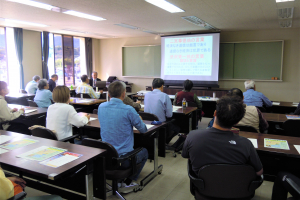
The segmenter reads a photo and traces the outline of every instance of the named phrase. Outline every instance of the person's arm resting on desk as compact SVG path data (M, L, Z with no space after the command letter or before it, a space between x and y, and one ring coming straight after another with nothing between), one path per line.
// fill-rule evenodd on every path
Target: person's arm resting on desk
M262 95L263 104L267 106L265 107L271 107L273 103L263 94Z
M198 109L202 110L202 103L198 98L196 94L194 92L194 100L197 105Z
M95 92L92 87L89 87L89 91L88 91L91 98L98 99L99 99L100 95L99 95L96 93Z
M68 118L68 122L73 125L77 127L81 127L88 123L89 120L88 119L86 116L82 116L78 115L78 114L74 108L73 108L71 109L70 109Z
M128 114L128 116L130 120L132 125L141 133L143 133L147 132L147 128L145 124L137 113L132 106Z

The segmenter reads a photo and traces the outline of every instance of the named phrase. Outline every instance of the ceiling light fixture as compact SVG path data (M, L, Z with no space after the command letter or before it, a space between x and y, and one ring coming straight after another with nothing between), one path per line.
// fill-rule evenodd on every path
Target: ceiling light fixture
M107 20L101 17L91 15L83 13L77 11L69 10L65 10L67 11L63 11L62 13L72 15L74 16L88 19L98 21Z
M5 21L8 22L15 23L24 24L32 26L44 27L48 27L48 25L41 24L37 23L30 22L17 20L12 19L0 18L0 19Z
M144 0L149 3L150 3L167 11L173 13L181 12L185 12L185 11L174 5L164 0Z
M292 26L292 19L287 19L285 20L279 20L279 24L280 28L291 28Z
M290 7L292 8L284 8L278 9L278 18L281 19L289 19L293 18L294 7Z
M218 31L220 31L220 30L213 26L201 19L195 16L186 16L181 18L193 24L198 26L203 27L206 29Z
M161 35L162 34L154 31L148 30L144 30L144 29L141 31L148 33L157 35Z
M57 7L47 4L34 1L30 0L6 0L12 2L19 3L31 6L40 8L44 9L49 10L57 9Z
M294 1L296 0L276 0L276 3L285 2Z
M119 26L126 28L129 28L134 30L141 29L138 27L134 26L122 23L118 24L113 24Z
M65 31L78 33L87 34L95 35L103 37L114 37L112 36L106 35L95 33L90 32L82 31L71 29L60 29L64 31Z

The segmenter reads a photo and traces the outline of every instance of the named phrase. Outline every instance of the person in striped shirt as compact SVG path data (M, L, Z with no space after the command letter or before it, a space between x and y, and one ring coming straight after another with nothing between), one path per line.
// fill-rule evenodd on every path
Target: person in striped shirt
M83 94L87 94L92 98L94 99L105 98L103 94L103 93L102 89L98 95L94 90L89 84L89 79L87 75L82 75L81 78L82 82L78 87L77 85L76 92L78 94L82 93Z

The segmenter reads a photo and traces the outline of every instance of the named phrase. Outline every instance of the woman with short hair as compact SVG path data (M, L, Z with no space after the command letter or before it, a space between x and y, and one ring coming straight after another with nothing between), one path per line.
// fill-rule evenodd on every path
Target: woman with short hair
M47 113L46 123L46 127L51 130L55 130L57 134L57 138L60 140L73 135L72 129L72 125L76 126L77 127L81 127L88 123L89 119L90 119L90 115L86 114L83 116L78 115L78 114L73 106L69 105L70 99L70 91L68 87L64 86L57 86L53 91L53 100L55 104L49 106Z
M49 90L49 85L46 79L41 79L38 83L38 89L34 98L34 102L39 106L37 107L42 107L46 108L48 107L52 104L51 100L53 100L52 96L52 92Z

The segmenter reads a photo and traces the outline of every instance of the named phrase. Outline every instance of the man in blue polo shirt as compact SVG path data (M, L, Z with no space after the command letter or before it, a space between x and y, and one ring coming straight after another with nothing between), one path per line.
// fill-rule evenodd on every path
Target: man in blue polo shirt
M270 107L272 106L272 102L263 94L259 92L255 91L255 82L252 80L246 80L244 84L247 91L243 93L244 97L244 103L248 106L249 106L264 107L262 106Z
M98 118L101 125L101 130L100 134L103 141L108 143L112 145L117 151L120 156L124 155L134 150L133 148L134 142L133 126L141 133L147 132L147 128L141 118L132 106L123 104L123 101L126 95L126 85L122 82L117 81L110 84L108 89L108 93L111 99L107 102L100 104L98 110ZM125 180L125 184L130 186L138 184L132 181L132 180L136 181L146 162L148 158L148 154L147 149L144 148L142 151L137 154L136 162L142 164L141 168L138 171L135 175ZM121 163L121 168L130 168L130 161Z

